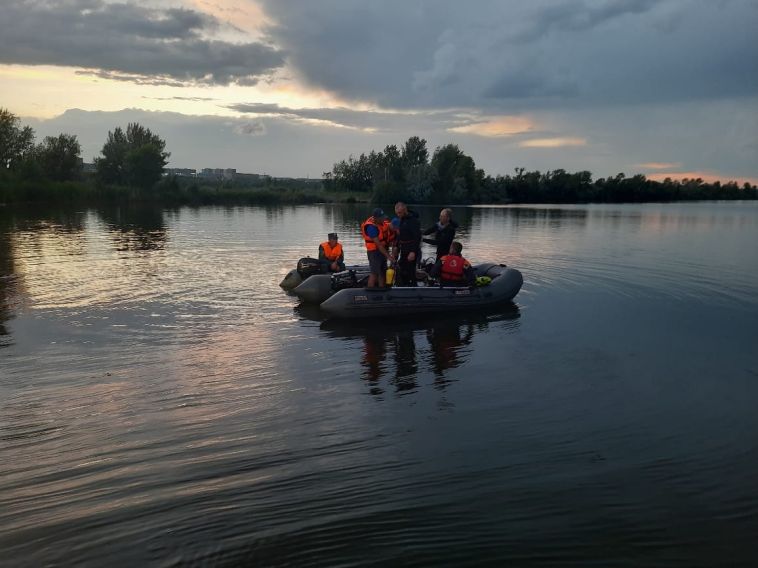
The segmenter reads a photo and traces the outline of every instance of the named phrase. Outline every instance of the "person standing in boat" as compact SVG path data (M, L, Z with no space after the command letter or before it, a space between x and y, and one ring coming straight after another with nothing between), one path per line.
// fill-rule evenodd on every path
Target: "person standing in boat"
M416 267L420 259L421 249L421 228L418 215L415 211L409 210L405 202L397 202L394 209L399 221L399 231L397 237L397 244L394 255L397 261L398 286L417 286L416 273Z
M338 237L337 233L328 233L328 240L319 245L319 261L323 272L339 272L345 270L344 257L344 252L342 246L338 241Z
M391 237L390 223L386 223L386 216L384 212L381 208L375 208L372 215L361 224L361 232L366 246L370 272L367 287L385 287L385 277L388 261L392 263L393 259L387 249Z
M423 242L436 246L436 261L439 261L441 257L448 254L451 245L455 237L455 233L458 225L452 218L452 211L449 207L441 210L439 217L439 221L427 229L423 231L423 235L434 235L430 238L424 238Z
M475 271L469 261L462 256L463 245L459 241L454 241L451 245L448 254L441 257L435 264L431 272L431 276L438 278L443 286L460 286L473 285L476 277Z
M396 251L398 246L397 239L399 234L400 224L400 220L398 217L394 217L389 224L389 238L386 247L391 254L395 259L395 255L393 251Z

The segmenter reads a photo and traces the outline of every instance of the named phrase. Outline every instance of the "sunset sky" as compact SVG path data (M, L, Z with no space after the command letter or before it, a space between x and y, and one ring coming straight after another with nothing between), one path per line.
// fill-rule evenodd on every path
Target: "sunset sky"
M758 182L758 3L754 0L480 0L474 3L449 0L166 0L127 2L104 0L4 0L0 28L0 103L35 129L38 138L65 132L78 135L86 162L98 154L109 129L137 120L166 139L172 167L234 167L240 171L285 176L319 177L340 159L403 142L413 134L427 139L429 148L455 142L491 175L512 173L514 168L589 170L596 176L642 173L656 179L669 176Z

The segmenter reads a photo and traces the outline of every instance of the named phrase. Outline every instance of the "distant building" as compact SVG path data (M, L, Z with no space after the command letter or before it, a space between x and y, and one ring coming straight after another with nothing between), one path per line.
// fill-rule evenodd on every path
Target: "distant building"
M93 163L89 163L81 161L80 163L81 165L81 171L84 173L95 173L96 171L96 165Z
M205 179L224 180L232 180L236 178L237 174L236 169L232 168L203 168L197 176Z
M174 175L180 177L196 177L197 173L195 168L165 168L165 175Z
M236 180L242 183L251 184L255 184L261 180L261 174L240 173L235 174L235 180Z

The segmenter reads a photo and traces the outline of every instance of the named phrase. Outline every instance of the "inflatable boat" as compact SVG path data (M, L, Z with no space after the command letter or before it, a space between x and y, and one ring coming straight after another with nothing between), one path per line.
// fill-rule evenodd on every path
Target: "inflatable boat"
M292 293L299 297L302 302L318 305L339 290L347 288L360 288L366 285L370 272L368 266L359 266L357 267L351 267L343 272L328 274L317 274L309 277L293 289Z
M416 313L438 313L444 311L472 309L489 306L510 301L517 295L523 283L523 276L518 270L499 264L487 263L474 266L477 277L489 276L490 282L484 286L464 287L445 287L433 286L374 288L345 288L334 292L320 304L321 309L329 318L358 318Z
M289 271L279 285L283 289L289 291L293 290L306 280L313 276L322 276L331 277L331 273L326 274L322 272L322 268L318 260L309 257L305 257L298 260L297 267ZM369 272L369 267L365 265L346 266L345 273L350 272L363 276L367 276Z

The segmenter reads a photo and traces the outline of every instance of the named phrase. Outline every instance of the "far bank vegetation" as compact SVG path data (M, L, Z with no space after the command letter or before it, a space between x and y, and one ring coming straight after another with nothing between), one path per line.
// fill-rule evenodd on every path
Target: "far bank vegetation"
M105 201L153 201L168 204L298 204L324 202L357 202L390 203L400 200L429 204L631 202L758 198L758 188L748 183L707 183L700 179L652 181L640 174L628 178L622 172L613 177L593 179L589 170L571 173L561 169L544 172L515 168L513 175L488 175L455 144L440 145L430 154L425 140L416 136L409 138L402 146L388 145L383 150L341 160L319 180L278 179L263 175L241 180L230 179L210 181L165 174L169 153L164 139L149 129L135 122L108 132L100 154L94 161L94 172L84 172L80 145L76 136L65 133L36 142L33 129L20 123L20 118L0 107L0 203L61 202L94 203Z

